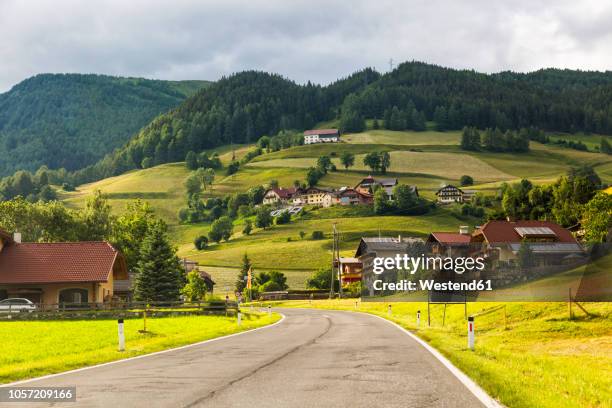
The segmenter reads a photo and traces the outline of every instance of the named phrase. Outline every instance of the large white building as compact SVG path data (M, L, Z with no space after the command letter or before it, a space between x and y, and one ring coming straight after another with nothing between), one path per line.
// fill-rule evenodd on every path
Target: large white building
M304 145L322 143L335 143L339 142L339 131L336 129L315 129L313 130L308 130L304 132Z

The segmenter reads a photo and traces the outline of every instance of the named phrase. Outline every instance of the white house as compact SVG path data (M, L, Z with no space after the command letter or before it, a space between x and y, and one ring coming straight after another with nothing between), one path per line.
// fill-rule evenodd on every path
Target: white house
M308 130L304 132L304 145L322 143L335 143L339 142L339 131L336 129L315 129L313 130Z

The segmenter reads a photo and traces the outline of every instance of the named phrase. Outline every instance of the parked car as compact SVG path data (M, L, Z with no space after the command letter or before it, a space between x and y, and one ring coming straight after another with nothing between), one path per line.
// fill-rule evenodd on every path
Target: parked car
M28 299L22 298L8 298L0 301L0 313L17 312L32 312L36 310L36 305Z

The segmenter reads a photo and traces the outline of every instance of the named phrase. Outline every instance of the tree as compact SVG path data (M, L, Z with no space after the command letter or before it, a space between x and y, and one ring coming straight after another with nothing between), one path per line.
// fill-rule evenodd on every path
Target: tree
M136 267L136 276L134 290L134 295L137 300L150 302L171 301L179 301L180 290L184 285L184 274L174 249L171 245L167 236L167 226L161 221L156 221L151 227L143 239L140 259Z
M391 164L391 160L390 155L389 153L385 151L386 152L381 152L379 153L380 159L380 170L382 174L386 174L387 169L389 168Z
M609 141L604 137L602 137L600 143L600 151L603 153L608 154L612 154L612 147Z
M344 152L343 152L340 158L340 160L343 166L348 170L348 168L353 166L354 164L355 157L353 153L346 151Z
M474 184L474 181L472 177L468 175L462 175L460 179L460 185L463 186L470 186Z
M375 131L376 130L380 128L380 125L378 119L375 118L373 121L372 127Z
M201 192L201 183L200 178L194 173L196 172L192 172L185 180L184 184L188 197L192 196Z
M239 162L235 161L232 161L228 166L226 174L229 175L235 174L238 171L239 167Z
M288 224L291 220L291 215L288 211L284 211L276 217L276 221L275 221L277 225Z
M270 214L270 210L266 207L262 207L257 210L255 225L259 228L261 228L265 229L271 225L272 223L272 217Z
M259 140L258 142L258 146L262 149L268 150L269 152L270 144L270 137L266 136L262 136Z
M321 268L312 274L306 281L306 287L313 289L321 289L329 290L331 285L331 280L332 274L330 268ZM339 281L336 279L334 279L334 289L336 292L339 288Z
M585 239L589 242L604 242L612 226L612 195L608 194L605 192L599 192L584 206L584 210L582 214L581 224L585 231Z
M373 171L375 172L379 170L381 166L381 158L378 152L371 152L367 154L366 154L363 160L363 164L368 167Z
M206 248L208 245L208 239L206 236L203 235L197 236L194 241L194 245L196 249L201 250L206 249Z
M242 234L249 236L252 231L253 226L251 220L247 219L246 221L245 219L245 225L242 232L244 233Z
M185 164L187 169L191 170L195 170L199 167L198 164L198 160L197 156L194 151L189 151L186 156L185 159Z
M235 287L236 291L242 293L242 292L246 286L247 282L246 277L247 279L248 271L252 268L252 264L246 252L242 259L242 265L235 282Z
M396 186L393 190L393 194L396 207L401 212L408 212L412 210L418 203L418 199L411 187L403 184L401 184ZM384 191L384 189L379 189L379 191Z
M315 186L318 182L323 176L323 174L319 169L312 167L310 167L307 172L307 177L306 175L307 182L310 187Z
M148 203L140 200L136 200L126 205L124 212L117 218L114 224L112 236L110 240L116 248L120 250L126 259L127 266L129 271L134 271L137 265L142 258L142 243L143 239L155 225L157 220L153 211Z
M383 214L387 212L389 208L388 203L388 198L384 188L380 188L375 191L373 199L373 205L375 214Z
M100 190L95 190L93 197L89 198L85 208L81 215L84 230L82 234L85 240L92 241L101 241L107 239L111 234L114 218L111 214L111 207L107 200L105 199Z
M191 302L194 302L202 300L205 297L207 289L206 283L197 270L193 270L187 274L187 284L181 289L181 293L185 296L185 299Z
M317 160L317 168L321 173L326 174L327 174L328 170L331 168L332 164L330 157L323 155L325 156L320 156Z
M213 241L218 243L222 240L229 241L233 231L233 224L231 219L227 216L222 216L216 220L212 223L211 228L208 235L209 239Z
M203 191L208 188L212 188L215 176L215 171L211 168L200 168L195 171L195 176L199 181Z

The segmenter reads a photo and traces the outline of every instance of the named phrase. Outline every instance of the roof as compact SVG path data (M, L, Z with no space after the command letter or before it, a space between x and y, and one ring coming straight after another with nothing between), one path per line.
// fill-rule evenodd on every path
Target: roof
M360 265L361 261L359 259L352 257L340 257L339 259L340 263L347 264L351 263L351 264L355 263L359 263Z
M515 231L522 237L557 237L554 231L548 227L514 227Z
M338 135L338 129L311 129L313 130L308 130L304 131L304 135Z
M124 268L125 261L118 251L108 243L102 242L73 242L51 243L24 243L5 246L0 253L0 284L53 283L84 282L107 282L117 259L120 259Z
M553 243L527 243L532 252L541 254L550 253L562 253L575 254L584 252L583 248L577 243L559 243L555 242ZM518 253L521 247L521 243L509 243L510 248L514 253Z
M447 189L451 189L456 190L459 192L463 193L463 191L459 188L453 185L447 184L449 185L445 185L438 190L435 194L438 195L442 190Z
M398 179L396 178L388 178L384 179L375 179L376 182L384 186L391 185L393 186L397 184L398 183Z
M358 257L367 253L382 251L391 251L399 253L406 252L411 244L418 242L422 243L423 239L408 237L409 238L388 237L362 237L360 243L354 257Z
M429 237L432 238L436 241L442 244L469 244L471 240L471 235L467 234L456 233L448 232L432 232Z
M549 221L537 221L533 220L513 221L508 221L494 220L488 222L475 232L474 236L482 234L486 240L490 243L519 242L523 241L521 236L517 231L517 227L520 231L522 228L545 228L550 230L556 235L556 242L576 243L576 240L568 230L553 222Z
M272 191L276 193L280 198L291 198L297 191L298 190L294 187L290 187L292 188L272 188L267 191Z
M211 275L207 272L203 270L198 270L201 277L205 280L210 281L213 285L215 284L214 280L213 280Z

